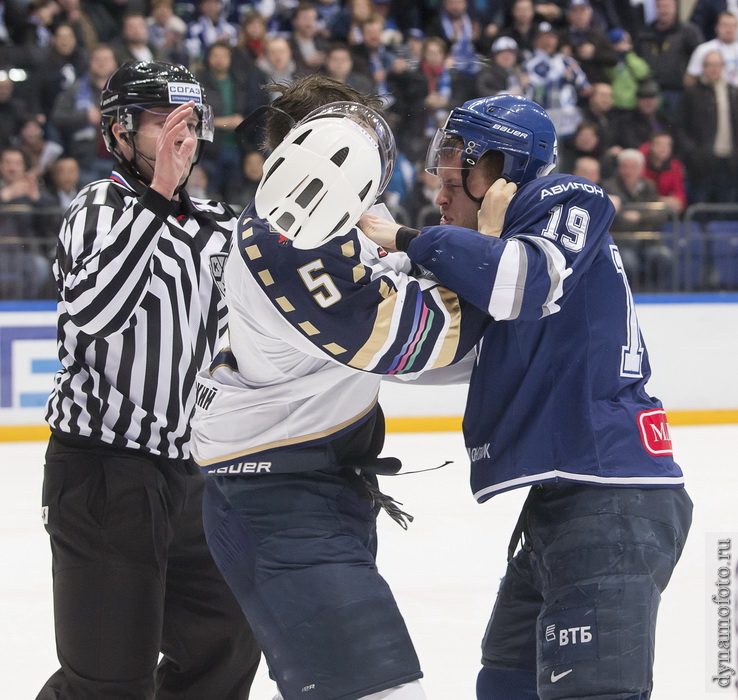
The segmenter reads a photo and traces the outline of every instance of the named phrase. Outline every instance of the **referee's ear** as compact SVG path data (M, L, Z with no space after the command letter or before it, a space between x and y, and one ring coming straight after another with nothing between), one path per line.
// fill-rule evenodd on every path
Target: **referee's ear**
M131 158L133 154L133 148L131 142L130 143L131 135L118 123L114 123L112 126L112 133L120 148L123 154L127 158Z

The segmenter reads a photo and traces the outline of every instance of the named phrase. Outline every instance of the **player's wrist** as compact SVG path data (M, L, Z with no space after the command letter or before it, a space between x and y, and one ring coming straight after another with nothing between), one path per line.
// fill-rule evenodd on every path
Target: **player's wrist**
M171 200L174 192L173 188L154 177L150 185L150 189L157 193L166 199Z
M412 240L420 234L420 231L406 226L401 226L397 231L395 235L395 248L397 251L406 252Z

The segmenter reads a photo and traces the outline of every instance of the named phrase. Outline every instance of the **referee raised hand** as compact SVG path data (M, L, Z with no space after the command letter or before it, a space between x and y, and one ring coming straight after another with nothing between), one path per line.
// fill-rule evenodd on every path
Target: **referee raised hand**
M195 374L208 363L225 328L225 306L212 272L226 249L236 215L222 203L191 199L184 188L203 141L213 139L212 113L199 84L185 67L156 62L130 62L112 75L101 96L103 139L118 162L110 177L86 186L67 211L61 228L54 267L58 296L58 347L61 364L46 411L52 434L45 463L43 502L53 558L55 631L60 668L41 689L38 699L134 698L240 700L246 699L261 655L239 607L212 560L204 538L201 515L203 479L190 459L190 420L195 404Z
M168 199L172 197L176 189L182 185L189 175L197 146L197 139L194 134L196 119L194 114L195 102L188 102L175 109L166 118L156 141L156 158L151 187Z

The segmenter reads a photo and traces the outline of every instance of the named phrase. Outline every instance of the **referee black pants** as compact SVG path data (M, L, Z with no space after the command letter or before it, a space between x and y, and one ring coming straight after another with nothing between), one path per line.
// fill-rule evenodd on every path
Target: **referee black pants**
M204 537L201 516L203 478L191 462L159 458L135 451L115 449L75 438L73 443L52 435L46 457L43 496L52 553L54 610L57 652L62 667L46 683L36 700L66 699L83 700L94 699L223 700L246 699L261 655L239 606L213 562Z

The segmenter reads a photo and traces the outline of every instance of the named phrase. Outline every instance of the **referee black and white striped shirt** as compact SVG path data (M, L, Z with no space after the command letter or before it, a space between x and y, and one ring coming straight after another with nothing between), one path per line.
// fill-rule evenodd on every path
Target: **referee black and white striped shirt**
M234 213L222 204L190 199L184 191L176 203L115 170L110 178L85 186L68 210L61 227L54 270L58 291L58 350L63 369L56 374L53 392L47 406L47 420L55 434L89 437L114 446L138 449L169 458L189 458L190 419L195 403L195 373L208 363L226 326L225 304L211 271L219 268L235 221Z

